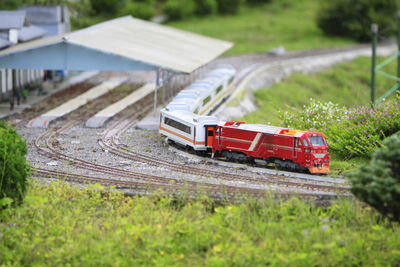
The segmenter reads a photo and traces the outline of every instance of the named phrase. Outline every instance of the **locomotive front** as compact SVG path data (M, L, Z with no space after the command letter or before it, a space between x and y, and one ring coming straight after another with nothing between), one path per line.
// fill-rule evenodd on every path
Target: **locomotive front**
M303 161L301 165L307 168L313 174L326 174L330 172L329 167L329 155L328 146L326 142L325 138L322 133L305 132L299 140L299 144L305 149L302 149L303 153Z

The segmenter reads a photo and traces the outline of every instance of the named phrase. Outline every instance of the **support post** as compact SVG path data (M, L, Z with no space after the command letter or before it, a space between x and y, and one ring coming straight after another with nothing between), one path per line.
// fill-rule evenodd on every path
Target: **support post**
M162 96L162 103L164 106L165 102L165 70L163 69L162 68L161 72L162 88L161 86Z
M398 30L397 36L398 48L397 65L397 78L399 78L400 76L400 55L399 57L400 49L400 11L398 11L397 14L397 27L398 25L397 32ZM400 81L397 81L398 89L397 93L399 96L400 92Z
M157 113L156 115L157 105L157 93L160 81L159 82L160 74L160 70L158 67L156 74L156 84L154 94L154 103L153 112L153 116L156 117Z
M374 107L375 99L375 76L376 48L377 36L378 30L378 26L377 24L373 24L371 25L372 37L372 57L371 76L371 104L372 108Z

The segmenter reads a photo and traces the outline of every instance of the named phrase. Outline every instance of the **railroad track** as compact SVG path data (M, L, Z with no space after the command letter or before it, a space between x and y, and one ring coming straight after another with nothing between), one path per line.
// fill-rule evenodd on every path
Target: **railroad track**
M301 188L313 191L318 191L345 193L348 192L348 187L331 183L321 184L311 183L311 181L301 181L299 182L287 181L287 177L283 182L281 176L273 175L268 175L268 177L263 177L263 179L223 172L213 171L208 170L174 163L154 158L138 153L132 151L127 146L120 143L119 138L123 132L135 124L136 120L131 116L117 122L111 127L106 130L102 137L98 141L101 147L106 150L117 155L134 161L139 161L154 166L161 166L174 171L194 175L209 177L214 177L218 179L226 181L251 183L273 185L295 188Z
M305 200L319 201L323 203L337 199L336 195L301 193L269 192L266 190L246 188L236 187L232 188L224 186L212 188L204 187L200 184L197 188L183 187L178 187L174 185L166 184L156 184L148 182L129 181L110 179L92 176L74 174L39 168L31 168L31 176L40 179L60 180L73 183L86 184L100 184L106 186L116 186L114 187L121 190L128 189L133 191L135 195L147 195L159 190L167 194L179 196L184 193L188 193L190 197L194 197L198 195L206 194L210 197L217 200L238 200L245 199L249 197L264 197L269 196L280 200L285 199L289 199L293 197L300 197Z
M53 128L40 136L36 139L35 146L41 153L51 158L64 160L75 166L98 173L110 175L114 179L109 179L98 177L75 175L63 172L56 173L48 170L32 168L34 172L45 177L58 177L71 182L88 183L99 183L107 185L115 185L119 188L129 188L136 191L145 192L159 188L167 192L176 192L185 188L190 188L192 194L200 189L215 196L221 196L223 192L231 195L240 194L247 194L255 196L265 196L267 190L250 187L256 185L273 185L293 191L297 189L307 190L307 193L293 193L304 198L321 196L333 197L337 194L349 196L348 186L326 182L317 183L313 180L293 181L297 179L272 175L263 175L257 174L257 178L248 176L212 171L178 164L150 157L132 151L124 144L119 141L121 134L134 124L144 111L140 107L147 105L144 101L131 117L122 117L111 127L107 129L105 133L98 141L102 148L116 155L153 166L161 166L169 170L186 174L218 179L230 182L245 182L246 185L234 186L183 180L152 175L101 165L64 154L57 149L54 141L58 135L77 125L80 121L70 121L60 128ZM263 67L263 62L257 62L248 66L235 80L236 85L242 82L247 76ZM313 51L282 57L269 63L270 65L276 61L324 54L330 51ZM293 194L274 190L273 194L281 196L292 196ZM354 48L347 49L337 49L332 52L349 51ZM77 117L83 117L82 113ZM90 114L92 111L85 112Z
M139 183L150 183L157 186L166 185L172 187L181 189L185 187L194 188L198 188L200 184L202 189L208 192L214 192L223 190L225 192L234 192L235 195L238 191L242 191L256 195L260 195L265 194L265 189L252 189L248 187L232 186L208 183L190 181L174 179L125 170L106 166L98 164L66 155L60 152L55 148L57 136L80 123L80 120L66 122L63 127L50 129L38 137L35 141L35 147L43 154L52 159L60 159L67 162L74 167L79 167L84 169L109 175L113 177L117 176L127 178ZM346 190L343 188L341 189L333 186L309 185L290 183L281 183L278 185L289 187L292 189L307 189L313 191L318 191L317 195L323 192L328 192L332 193ZM125 122L121 128L121 123L114 124L119 127L111 127L107 132L108 134L113 133L112 136L119 136L123 130L125 130L131 126L132 121L136 120L139 113L135 111L136 118L131 120L120 120ZM146 163L155 165L166 164L177 169L181 170L183 166L176 164L172 164L145 157L139 154L135 154L132 159L135 160L147 160ZM199 170L194 168L183 168L186 170L190 170L192 174L199 175ZM220 178L221 174L217 173L206 172L202 174L210 177L212 173L215 178L216 174ZM120 152L124 150L117 150L108 146L104 148L112 152ZM246 179L254 184L255 180L247 177L239 177L241 180ZM109 179L108 184L113 181L116 184L121 183L118 179ZM226 179L230 178L230 174L223 174ZM61 176L70 176L70 174L64 172ZM269 185L272 182L264 182Z
M57 136L78 124L82 122L79 121L70 121L60 128L52 128L38 137L35 142L35 145L39 152L48 157L54 159L60 159L67 162L72 166L81 168L110 175L127 178L138 181L160 185L165 184L172 184L176 187L184 187L197 188L201 183L201 187L209 190L218 188L222 186L228 192L234 191L235 192L237 188L246 188L246 190L251 190L250 188L246 187L222 185L218 184L195 182L194 181L182 180L147 174L106 166L98 164L66 155L58 151L55 147ZM197 175L205 175L208 177L213 177L233 181L240 180L255 183L264 183L268 185L274 184L292 189L306 189L310 191L318 191L318 195L322 192L330 193L334 193L338 192L342 193L346 191L346 189L333 186L297 183L270 181L256 181L245 176L238 176L236 180L231 178L231 174L209 172L201 169L192 168L191 173ZM144 161L145 163L158 165L159 164L163 164L164 162L149 158L142 157L142 161L144 158L150 161ZM184 166L176 164L172 164L175 168L183 169L190 170L190 168L183 168ZM131 159L136 161L140 154L136 154ZM113 148L110 152L117 152ZM119 183L117 179L115 183ZM265 192L265 189L260 190Z

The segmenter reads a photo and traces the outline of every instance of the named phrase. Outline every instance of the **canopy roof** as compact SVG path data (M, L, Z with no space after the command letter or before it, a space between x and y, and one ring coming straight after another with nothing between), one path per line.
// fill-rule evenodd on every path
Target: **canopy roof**
M211 38L138 19L128 16L98 24L88 28L59 36L51 37L17 45L0 51L0 68L33 69L93 70L148 70L162 68L181 73L189 73L213 60L221 54L232 47L232 43Z
M26 21L26 12L24 11L8 11L0 10L0 30L17 29L19 29L23 27Z
M47 31L39 27L32 25L29 26L21 28L18 33L18 41L23 42L24 42L38 38L44 36L47 32Z

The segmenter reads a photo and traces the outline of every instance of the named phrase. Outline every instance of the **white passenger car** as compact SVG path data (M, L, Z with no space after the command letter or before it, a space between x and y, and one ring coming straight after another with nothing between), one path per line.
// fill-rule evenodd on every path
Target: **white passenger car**
M160 124L159 133L165 136L169 139L183 146L199 151L207 150L207 148L211 148L214 133L216 125L219 123L219 118L212 116L200 116L195 114L190 111L182 110L169 110L168 107L160 111Z

